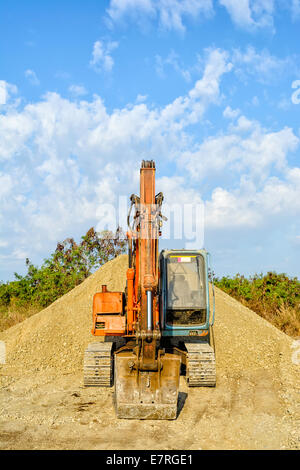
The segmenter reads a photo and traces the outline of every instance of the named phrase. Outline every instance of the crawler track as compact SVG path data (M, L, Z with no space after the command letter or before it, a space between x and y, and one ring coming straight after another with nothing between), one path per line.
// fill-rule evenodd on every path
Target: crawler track
M84 385L87 386L110 387L112 384L112 349L113 343L107 342L96 342L88 345L84 355Z
M187 357L186 376L187 382L189 387L198 387L202 386L209 387L214 387L216 384L216 373L215 356L213 348L209 344L203 343L185 343L186 348L188 352Z

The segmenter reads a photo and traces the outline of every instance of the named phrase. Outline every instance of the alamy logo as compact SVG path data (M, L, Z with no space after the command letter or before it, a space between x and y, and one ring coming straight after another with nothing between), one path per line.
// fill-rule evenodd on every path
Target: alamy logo
M300 104L300 80L295 80L292 84L292 88L297 90L292 94L292 95L291 99L293 104Z
M5 364L6 356L6 348L5 343L4 341L0 341L0 364Z

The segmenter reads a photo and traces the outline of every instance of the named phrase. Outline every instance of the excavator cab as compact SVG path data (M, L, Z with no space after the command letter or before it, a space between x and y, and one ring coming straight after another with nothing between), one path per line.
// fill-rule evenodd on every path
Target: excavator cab
M161 322L162 324L163 336L195 336L202 335L209 330L209 313L210 307L209 303L208 262L208 253L204 250L191 251L185 250L163 250L160 256L161 288L161 311L162 315Z

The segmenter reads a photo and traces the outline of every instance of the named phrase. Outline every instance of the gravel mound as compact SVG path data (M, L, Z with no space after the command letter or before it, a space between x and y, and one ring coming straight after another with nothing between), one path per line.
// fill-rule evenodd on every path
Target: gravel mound
M15 375L24 374L49 368L59 376L71 372L78 372L82 369L83 353L88 343L97 340L91 335L92 307L93 294L101 289L101 284L107 284L109 290L124 290L125 286L127 263L127 256L123 255L107 263L80 285L42 311L25 320L0 334L0 340L5 341L7 352L7 364L3 366L1 375L7 374L9 369ZM293 340L253 312L220 290L216 288L216 319L214 331L217 361L217 372L219 376L229 373L238 375L246 370L252 370L265 369L279 378L291 372L293 376L297 368L291 359L293 352L292 344Z
M127 263L127 255L122 255L104 265L81 284L45 309L22 322L1 333L0 339L6 343L6 360L8 368L12 370L14 374L31 372L51 368L55 369L58 375L69 372L77 371L82 368L83 355L87 344L97 339L91 334L92 320L92 302L94 293L101 290L101 285L106 284L109 290L123 291L125 287Z
M299 344L250 310L220 290L216 288L216 321L214 329L217 369L217 388L188 388L182 376L180 382L179 417L174 421L155 421L117 420L113 405L113 391L109 389L83 388L82 371L83 353L88 343L98 339L91 336L92 304L93 294L101 289L101 284L107 284L110 290L124 290L128 258L124 255L106 264L79 286L44 310L0 334L0 340L5 341L7 349L7 363L0 366L0 449L300 449L299 368Z

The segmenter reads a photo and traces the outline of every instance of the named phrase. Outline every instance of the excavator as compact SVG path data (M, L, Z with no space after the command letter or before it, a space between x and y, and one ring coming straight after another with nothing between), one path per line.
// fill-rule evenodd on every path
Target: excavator
M195 250L164 250L159 253L158 243L163 221L167 219L162 214L163 193L155 194L155 161L142 161L140 172L140 195L131 194L131 205L128 216L128 263L125 292L109 292L106 285L102 285L102 291L95 294L93 298L93 317L92 334L100 340L89 344L84 354L84 386L112 387L114 381L114 400L117 417L131 419L175 419L178 415L178 403L180 375L185 375L189 387L214 387L216 383L215 351L213 337L214 309L214 295L210 295L209 282L209 253L203 249Z

